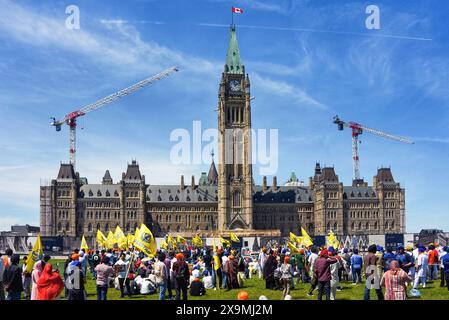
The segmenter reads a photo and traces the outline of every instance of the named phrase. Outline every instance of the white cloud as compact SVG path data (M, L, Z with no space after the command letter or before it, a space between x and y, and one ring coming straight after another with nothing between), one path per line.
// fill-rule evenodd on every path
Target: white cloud
M307 107L313 107L319 109L327 109L327 106L314 98L310 95L304 90L282 81L276 81L266 77L260 75L254 72L252 76L252 81L256 82L256 87L262 91L267 90L270 94L274 94L278 95L282 97L286 97L292 100L297 104L302 106L303 105Z

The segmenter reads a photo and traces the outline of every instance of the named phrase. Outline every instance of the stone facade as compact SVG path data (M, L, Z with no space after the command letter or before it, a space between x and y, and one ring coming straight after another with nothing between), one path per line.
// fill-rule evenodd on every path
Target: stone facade
M331 231L342 237L373 234L405 233L405 190L395 181L389 168L379 168L371 186L362 180L354 181L351 186L344 186L332 167L321 167L318 162L307 186L297 181L294 175L285 185L279 186L275 176L271 185L267 185L267 178L263 177L262 185L255 185L252 173L250 135L251 124L250 81L241 62L234 28L232 28L226 63L219 87L218 108L219 150L221 155L217 171L213 158L208 174L203 173L197 184L192 176L190 184L186 184L182 175L179 185L148 185L135 159L129 164L120 181L114 184L109 171L105 173L102 184L90 184L76 173L71 164L61 164L57 178L51 181L50 185L41 187L41 234L45 236L60 235L77 238L84 234L89 239L95 239L97 228L105 233L119 225L126 232L133 232L142 222L149 226L156 237L162 237L169 233L187 236L199 233L205 236L218 233L227 234L231 229L240 234L288 236L289 232L298 233L301 227L305 228L311 236L324 235Z

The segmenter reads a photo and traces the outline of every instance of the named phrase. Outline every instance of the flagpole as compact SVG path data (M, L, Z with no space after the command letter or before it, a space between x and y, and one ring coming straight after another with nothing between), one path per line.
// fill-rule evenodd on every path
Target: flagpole
M234 25L233 20L234 12L235 11L231 10L231 27L232 29Z

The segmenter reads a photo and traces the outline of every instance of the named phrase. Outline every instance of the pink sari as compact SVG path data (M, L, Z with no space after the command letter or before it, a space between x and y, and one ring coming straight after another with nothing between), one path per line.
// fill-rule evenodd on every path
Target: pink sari
M34 264L32 273L31 278L32 283L31 300L37 300L37 293L38 295L37 287L37 283L42 273L42 263L43 262L39 261Z

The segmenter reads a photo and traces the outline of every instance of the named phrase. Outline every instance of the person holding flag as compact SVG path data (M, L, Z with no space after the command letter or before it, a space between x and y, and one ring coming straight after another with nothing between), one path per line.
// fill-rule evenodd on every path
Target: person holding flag
M139 233L135 235L134 243L134 247L141 251L145 254L150 257L154 257L156 253L156 242L151 232L145 224L142 224L139 230Z
M107 240L105 236L101 231L102 230L98 229L97 232L96 238L97 248L100 247L105 248L106 246Z

